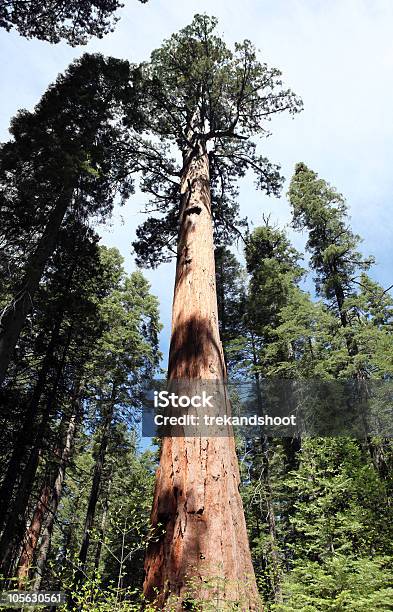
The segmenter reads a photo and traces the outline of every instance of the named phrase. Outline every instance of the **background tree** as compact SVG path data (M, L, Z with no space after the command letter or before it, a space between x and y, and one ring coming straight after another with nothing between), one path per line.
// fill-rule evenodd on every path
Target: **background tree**
M336 341L345 343L346 349L342 345L341 352L335 351L338 358L336 376L341 378L350 377L362 382L361 391L366 398L370 393L372 383L366 383L369 379L390 377L393 365L391 335L392 299L387 290L371 280L366 273L374 261L372 257L364 258L357 250L361 238L354 234L349 226L347 206L343 197L315 173L302 164L298 164L290 186L289 195L293 211L293 226L309 231L309 236L307 246L311 253L311 267L315 272L316 290L324 299L330 311L337 315L341 324L335 335ZM377 467L383 474L387 469L383 459L386 450L390 445L388 440L382 443L374 441L365 433L365 443Z
M16 344L48 261L56 246L58 234L67 212L82 220L90 216L105 218L111 211L116 193L122 198L127 197L132 189L132 158L123 156L119 140L122 129L120 105L126 100L128 121L136 124L136 91L133 85L136 70L127 62L95 55L85 55L71 66L44 95L33 113L22 111L11 123L12 140L1 147L0 158L1 270L4 277L4 290L1 303L3 307L0 317L0 385L3 380Z
M356 597L356 605L373 606L389 597L389 586L391 578L389 536L386 527L392 520L386 514L382 519L384 526L369 534L372 539L353 548L356 537L353 529L363 533L370 532L364 523L375 506L375 496L386 509L391 483L391 445L383 444L378 454L385 459L377 464L362 443L354 439L254 439L238 439L238 451L241 461L242 491L254 565L258 583L268 609L287 610L303 605L319 610L342 601ZM299 257L282 231L265 223L249 236L245 250L248 273L245 307L243 296L238 294L237 300L244 310L243 320L235 325L239 333L227 342L226 352L231 355L230 368L239 381L237 389L241 394L242 382L257 374L265 393L269 393L269 378L273 378L273 392L277 390L278 379L345 379L355 373L354 362L362 363L362 371L376 378L386 378L391 370L389 358L391 350L390 329L391 297L363 272L348 285L348 296L344 304L349 311L348 320L359 351L355 356L349 356L345 332L336 303L314 302L299 285L306 271L299 266ZM351 582L352 571L370 576L370 587L362 588L356 578ZM234 292L229 292L228 311L233 312ZM318 559L310 552L314 546L320 546ZM340 571L343 579L331 588ZM364 493L362 498L357 496L358 489ZM381 447L377 440L373 448Z
M91 35L100 38L112 31L118 19L115 15L117 9L123 6L120 0L51 0L47 1L39 0L32 2L25 0L4 0L0 8L0 26L9 31L14 27L23 36L47 41L51 43L57 43L65 39L71 46L86 44ZM139 0L140 2L145 3L149 0Z
M323 299L329 310L339 318L342 328L341 334L345 339L348 351L346 368L342 368L342 375L364 377L383 376L385 372L391 371L392 363L390 349L385 355L384 364L379 370L377 360L382 366L381 353L386 350L385 337L391 333L392 300L389 292L370 279L366 272L375 261L372 257L366 258L357 250L361 241L360 237L354 234L349 225L348 208L343 196L301 162L296 167L290 186L289 195L293 213L293 224L295 228L308 231L307 249L311 252L310 266L315 274L316 291ZM382 346L378 350L377 335ZM364 361L366 354L368 359Z
M240 337L243 327L245 310L246 288L246 276L245 271L234 255L228 248L222 246L215 249L215 262L218 312L220 338L222 343L225 361L228 372L230 375L234 374L231 367L232 361L233 343Z
M83 367L100 332L100 324L97 318L97 301L106 291L102 281L102 267L99 261L96 235L84 226L72 221L61 234L58 247L46 272L46 276L39 290L36 306L32 314L33 328L25 331L22 338L18 362L14 367L12 385L2 390L5 402L10 397L18 396L18 409L9 419L8 432L10 443L4 466L1 488L1 524L5 525L1 538L2 566L4 571L13 547L20 537L19 525L23 527L23 521L39 465L41 455L51 448L52 443L56 446L63 432L58 430L62 417L73 412L73 397L80 386Z
M347 206L343 197L334 189L303 163L298 163L288 192L293 213L293 224L296 229L308 230L308 237L307 248L311 254L310 264L315 273L316 293L327 300L337 309L343 326L348 326L348 314L344 306L345 299L351 296L354 290L354 276L361 271L367 270L373 262L373 258L364 259L357 249L361 238L354 234L348 226L348 215Z
M106 455L110 443L113 424L120 418L133 419L135 428L136 409L142 405L144 386L153 376L157 369L160 355L158 351L158 333L160 329L157 302L155 298L149 294L149 285L139 272L135 272L129 278L121 277L115 289L99 306L106 329L98 342L90 363L88 390L92 395L91 405L96 404L100 424L99 429L99 439L92 483L79 558L81 569L81 578L84 571L89 547L91 528L93 524L103 473Z
M29 399L37 389L33 382L23 391L28 401L20 405L21 415L14 419L14 428L18 428L18 418L29 419L30 438L25 440L17 432L10 446L7 465L15 471L14 485L4 509L5 522L0 541L3 574L11 575L17 563L20 584L32 577L37 587L45 576L61 500L67 487L67 470L72 469L73 446L76 453L87 430L95 432L91 484L88 470L84 477L91 486L87 501L85 524L78 538L79 559L73 559L74 568L80 572L86 571L86 561L98 501L106 495L103 486L107 453L114 458L122 445L129 449L131 434L136 428L143 387L156 370L159 357L157 346L159 328L157 299L150 294L148 284L138 271L127 278L124 272L120 255L116 249L97 248L97 237L84 227L80 238L84 243L84 250L78 241L75 222L64 234L64 240L55 252L45 280L41 286L33 314L36 319L34 328L40 335L45 333L44 323L50 328L52 317L60 321L60 328L50 364L43 377L43 389L37 402L36 413L29 416ZM33 362L41 357L37 351L29 357L40 376L42 369ZM2 473L2 487L9 485L8 470ZM24 385L22 377L15 377L14 386ZM56 392L53 388L52 370L56 379ZM24 451L15 453L24 442ZM67 272L73 270L72 283Z

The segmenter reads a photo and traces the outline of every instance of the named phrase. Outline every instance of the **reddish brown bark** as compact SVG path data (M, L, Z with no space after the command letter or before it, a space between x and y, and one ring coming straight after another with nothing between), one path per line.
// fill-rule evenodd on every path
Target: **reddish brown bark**
M33 560L34 551L36 549L42 526L43 521L47 510L51 495L51 488L48 482L42 488L40 498L35 508L31 522L26 534L26 539L21 556L19 561L18 572L19 588L23 588L24 585L29 576L29 570Z
M160 524L164 527L163 535L150 545L146 555L144 593L152 601L159 592L156 604L159 609L164 609L171 597L176 599L175 609L182 610L189 599L238 602L241 610L261 610L249 548L243 509L239 491L239 473L233 435L226 437L167 437L163 439L152 512L153 528ZM172 334L169 359L169 380L223 381L226 375L222 349L219 336L215 276L214 252L208 156L202 142L185 160L181 188L182 203L172 318ZM223 393L224 406L220 409L227 413L229 406ZM212 585L217 577L221 579L217 590Z
M27 530L22 552L19 560L18 571L19 586L22 588L29 574L42 529L44 521L52 523L59 503L67 465L71 456L73 439L74 439L79 414L76 412L71 417L69 421L63 448L59 448L57 452L60 458L60 462L57 467L55 474L49 473L47 481L43 484L38 502L34 510L31 522ZM77 398L76 402L77 410L79 407L79 401Z

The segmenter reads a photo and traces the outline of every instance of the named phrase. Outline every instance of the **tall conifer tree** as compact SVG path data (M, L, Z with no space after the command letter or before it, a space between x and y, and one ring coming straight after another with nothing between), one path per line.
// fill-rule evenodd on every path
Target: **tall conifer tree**
M149 218L139 229L135 249L139 263L156 265L176 254L177 260L172 319L172 333L169 358L169 379L225 381L226 371L219 334L214 259L214 245L231 242L239 223L236 181L250 169L255 172L257 186L267 193L278 194L282 181L278 168L256 152L253 136L268 134L267 126L271 115L282 111L297 112L301 106L300 101L289 91L282 88L279 71L260 62L250 41L237 44L231 51L215 32L217 20L198 14L190 25L174 35L152 54L150 62L142 67L149 109L148 127L153 137L151 143L140 143L146 162L142 187L154 197L147 210L158 210L162 216ZM240 602L251 610L259 607L258 597L248 544L243 511L238 491L239 477L234 441L229 430L229 438L193 438L167 437L163 440L152 514L153 525L162 524L165 531L159 541L149 547L146 558L145 594L151 599L159 591L158 604L163 606L172 594L179 599L179 608L188 601L187 575L192 579L197 600L209 598L208 578L219 574L224 580L220 598ZM178 164L169 154L177 155Z
M82 220L91 215L105 217L110 213L116 193L126 198L132 188L131 172L133 156L125 156L119 145L121 131L121 105L127 99L128 119L136 128L136 72L128 62L96 55L85 55L69 67L65 74L59 76L55 84L50 86L33 112L22 111L13 119L10 129L13 139L0 147L0 241L2 251L0 258L1 272L4 276L3 295L1 299L2 311L0 315L0 386L3 381L16 344L31 307L46 265L56 246L60 228L68 212Z

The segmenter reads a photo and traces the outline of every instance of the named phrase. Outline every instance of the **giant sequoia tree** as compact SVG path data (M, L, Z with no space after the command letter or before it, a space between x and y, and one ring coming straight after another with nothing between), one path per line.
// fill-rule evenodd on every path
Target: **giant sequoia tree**
M214 32L217 23L214 18L197 15L192 24L174 35L152 54L150 63L143 66L149 115L148 126L153 137L151 143L141 142L141 160L146 159L142 188L153 196L148 209L162 213L157 217L151 216L139 229L135 248L139 263L155 265L175 254L177 258L169 365L169 379L224 381L226 373L219 335L215 281L214 245L232 240L239 224L236 181L250 169L255 172L257 186L267 193L278 194L282 181L278 168L257 153L252 136L266 136L268 121L273 114L287 110L295 114L300 108L300 101L289 91L282 88L279 71L260 62L251 43L247 41L236 45L232 52ZM163 606L173 593L185 606L187 599L187 576L192 577L197 599L209 598L209 591L206 578L219 575L224 579L219 597L224 600L239 601L248 609L256 609L258 597L250 555L242 506L238 490L239 476L233 436L225 438L207 438L167 437L163 439L152 514L153 525L162 524L164 531L162 537L148 548L146 560L145 594L152 599L159 591L158 604ZM177 154L178 163L169 157Z

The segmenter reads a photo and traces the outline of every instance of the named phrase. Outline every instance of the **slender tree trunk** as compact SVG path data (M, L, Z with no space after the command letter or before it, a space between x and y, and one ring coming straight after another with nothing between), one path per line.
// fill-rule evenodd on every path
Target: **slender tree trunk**
M37 290L47 262L54 250L59 230L63 219L72 197L72 191L68 190L58 200L50 214L46 227L35 250L26 264L25 274L18 292L12 301L3 311L0 317L0 387L4 379L21 331L32 305L32 301Z
M49 414L49 407L50 403L48 402L41 421L34 444L31 450L25 467L22 476L17 493L2 534L0 542L0 567L4 575L8 575L13 564L12 556L13 552L23 536L23 527L25 511L28 505L41 455L42 449L42 444L47 425Z
M18 434L13 446L13 451L8 463L6 473L0 488L0 529L4 525L9 507L17 480L21 477L20 468L28 449L34 438L34 431L37 426L37 419L40 401L45 388L47 377L50 369L53 364L53 357L55 348L58 341L62 317L59 312L59 316L54 327L38 377L31 400L28 405L24 418L21 430Z
M79 559L80 571L77 576L77 581L81 580L85 571L86 563L90 541L90 532L93 525L100 488L106 453L110 435L110 428L113 416L116 393L116 387L114 383L109 405L106 411L101 436L100 445L95 464L91 489L88 504L81 546L78 559Z
M151 542L146 555L144 593L150 599L155 600L155 588L159 593L156 606L162 610L171 599L171 594L177 598L176 610L186 609L191 599L218 601L236 601L242 610L262 610L257 591L239 488L240 480L233 434L226 437L165 437L162 442L160 464L157 474L152 514L152 527L163 526L164 532L157 542ZM226 376L223 354L219 336L215 279L214 251L208 157L204 143L199 143L194 150L184 155L184 169L181 184L181 213L172 319L172 333L169 360L169 380L194 380L223 382ZM208 582L220 576L214 589ZM192 581L192 588L188 585L189 577Z
M21 556L19 562L17 573L19 584L19 588L22 589L29 577L29 570L32 563L33 557L41 531L43 521L49 506L51 491L51 483L46 481L41 489L39 500L34 510L32 518L26 534Z
M27 530L22 554L19 561L18 570L18 576L21 587L29 575L29 572L41 532L44 520L50 513L54 520L61 494L66 468L71 455L72 444L75 434L78 417L78 412L74 412L70 418L64 443L63 449L58 449L58 455L60 459L59 464L55 464L56 474L51 469L49 476L43 484L38 502L34 510L31 522Z
M48 556L49 554L53 530L55 514L51 512L47 516L42 532L40 540L33 579L32 590L40 590Z
M39 546L36 562L34 578L33 590L40 590L41 584L45 569L46 563L50 549L53 530L56 516L62 493L66 469L71 456L72 448L72 443L75 435L75 431L77 424L77 420L71 422L67 435L66 443L56 480L53 489L53 493L42 533ZM65 543L65 550L68 550L72 535L72 528L70 525L68 537Z
M72 325L68 331L67 338L62 357L58 364L54 382L50 393L47 399L28 459L21 478L19 486L0 540L0 568L4 575L8 576L10 570L13 563L13 552L15 549L15 543L20 544L23 534L24 517L29 501L33 487L36 473L39 463L49 419L58 394L58 388L72 334Z
M95 556L95 561L94 565L96 572L99 568L100 560L101 560L102 546L105 535L106 525L109 510L109 506L110 492L112 483L112 479L110 478L107 486L106 493L100 527L98 534L98 539Z
M261 475L263 484L266 508L266 518L270 539L270 559L268 560L272 567L267 569L272 569L271 576L271 586L274 597L275 603L282 603L282 591L281 587L282 577L281 565L278 550L278 546L276 525L270 474L270 469L269 446L272 442L263 432L261 438L262 462L262 473ZM263 403L259 372L257 370L254 375L256 388L259 413L263 414ZM258 365L257 355L253 336L252 338L252 346L254 367Z

